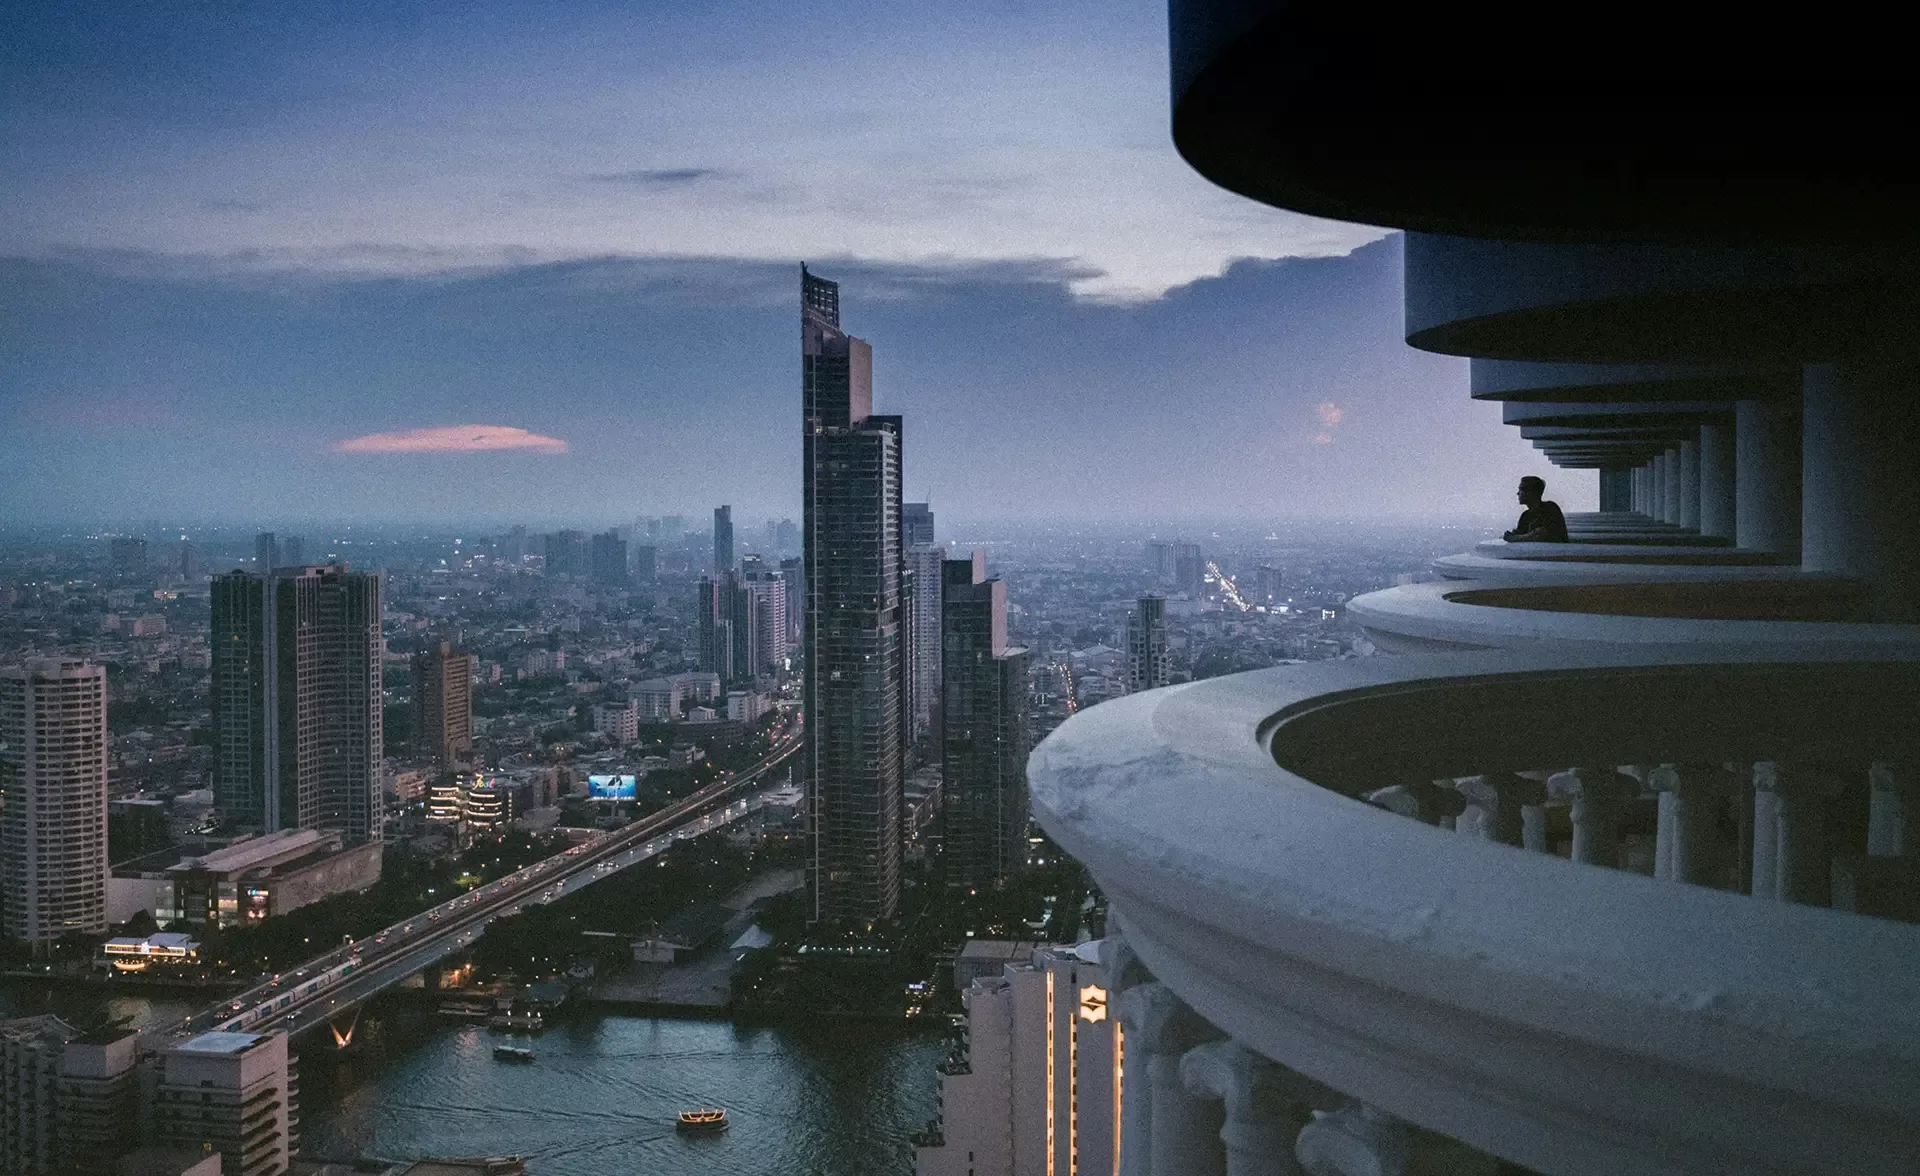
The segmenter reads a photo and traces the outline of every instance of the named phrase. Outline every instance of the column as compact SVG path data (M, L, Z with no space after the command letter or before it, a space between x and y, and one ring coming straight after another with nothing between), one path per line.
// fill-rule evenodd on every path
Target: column
M1676 524L1678 513L1677 488L1677 454L1670 450L1658 456L1655 460L1658 483L1658 518L1663 522Z
M1379 789L1364 795L1367 802L1424 823L1448 827L1464 809L1465 801L1453 787L1451 780L1429 781L1424 780Z
M1645 466L1635 468L1631 472L1631 509L1637 513L1645 513L1644 498L1644 480Z
M1678 475L1680 502L1678 523L1684 528L1697 531L1700 525L1701 495L1700 448L1697 439L1682 442L1678 452Z
M1781 901L1823 906L1830 904L1831 866L1825 827L1826 805L1832 790L1829 782L1817 772L1797 765L1769 762L1755 765L1755 896L1761 896L1763 860L1761 840L1770 824L1773 833L1771 893L1764 895ZM1760 815L1763 807L1770 809L1770 819L1763 824ZM1769 796L1772 803L1763 806L1762 801Z
M1603 512L1620 513L1632 510L1631 484L1633 471L1622 468L1604 468L1599 471L1599 509Z
M1190 1091L1200 1097L1221 1100L1225 1112L1220 1138L1225 1147L1225 1176L1295 1176L1300 1170L1293 1157L1294 1141L1309 1119L1312 1106L1335 1106L1344 1100L1336 1093L1231 1041L1216 1041L1189 1050L1181 1062L1182 1079Z
M1741 548L1773 553L1791 561L1799 559L1801 548L1801 476L1802 452L1800 404L1795 401L1742 400L1736 403L1735 437L1736 541Z
M1122 1015L1125 1022L1128 1078L1123 1094L1122 1176L1213 1176L1225 1170L1220 1135L1222 1108L1190 1093L1180 1078L1181 1055L1218 1033L1163 984L1155 982L1130 988L1122 997ZM1145 1077L1150 1105L1144 1108L1130 1095L1140 1076ZM1144 1110L1148 1118L1147 1139L1139 1139L1135 1121Z
M1455 784L1461 795L1481 810L1483 817L1478 833L1486 839L1514 846L1522 846L1526 844L1524 810L1529 807L1537 808L1544 803L1546 792L1544 783L1509 773L1501 773L1460 778ZM1544 813L1542 809L1540 841L1544 844Z
M1764 761L1752 765L1751 877L1750 894L1755 898L1774 899L1779 898L1779 874L1778 857L1779 831L1777 795L1774 789L1775 765Z
M1626 780L1612 767L1582 767L1555 774L1548 782L1548 794L1570 800L1573 830L1572 861L1617 868L1620 859L1618 826L1621 806L1629 792Z
M1717 764L1663 764L1649 772L1648 785L1658 793L1659 815L1656 854L1656 877L1693 884L1711 885L1718 874L1717 844L1714 835L1718 804L1726 792L1727 775Z
M1701 427L1699 448L1700 514L1699 529L1702 535L1731 541L1735 540L1737 528L1737 502L1733 428L1725 424L1709 424Z
M1301 1169L1310 1176L1400 1176L1407 1171L1414 1150L1410 1131L1404 1123L1364 1103L1355 1103L1346 1109L1326 1114L1317 1114L1296 1139L1295 1154Z
M1901 622L1920 621L1920 480L1913 475L1920 466L1920 421L1913 410L1914 391L1920 388L1920 366L1905 360L1872 358L1805 368L1802 433L1802 564L1807 570L1855 577L1868 583L1874 619Z
M1895 858L1915 856L1916 833L1910 824L1915 804L1914 775L1902 765L1876 761L1869 768L1870 803L1867 854L1874 857Z

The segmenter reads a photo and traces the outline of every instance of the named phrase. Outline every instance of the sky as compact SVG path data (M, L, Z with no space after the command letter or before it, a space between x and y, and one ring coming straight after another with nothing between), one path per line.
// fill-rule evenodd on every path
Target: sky
M842 282L845 326L875 344L877 407L907 415L907 492L969 517L1457 517L1505 512L1517 475L1554 472L1487 406L1468 402L1464 363L1410 351L1400 341L1397 240L1380 229L1307 219L1216 190L1181 162L1168 139L1164 6L1151 0L1026 4L470 3L67 3L12 4L0 71L0 512L48 521L119 518L614 521L731 501L744 516L798 514L797 262ZM1561 476L1570 507L1593 497L1585 474Z

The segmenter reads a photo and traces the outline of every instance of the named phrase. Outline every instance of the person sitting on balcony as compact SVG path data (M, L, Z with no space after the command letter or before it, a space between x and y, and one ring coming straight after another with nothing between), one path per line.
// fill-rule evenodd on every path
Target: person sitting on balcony
M1563 513L1557 504L1543 498L1545 486L1544 480L1536 476L1525 476L1520 480L1517 495L1518 500L1525 508L1515 528L1504 533L1502 538L1509 542L1547 542L1564 543L1569 541L1569 534Z

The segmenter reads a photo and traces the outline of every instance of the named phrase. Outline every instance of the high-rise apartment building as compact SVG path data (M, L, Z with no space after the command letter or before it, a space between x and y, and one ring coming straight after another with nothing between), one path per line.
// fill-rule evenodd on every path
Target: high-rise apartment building
M590 575L595 582L610 586L626 585L628 578L628 544L614 529L593 536L590 542L589 559Z
M445 765L468 759L472 751L472 685L478 659L473 654L455 651L450 641L441 639L416 655L413 660L414 682L414 742L417 753L431 757Z
M575 530L563 530L543 536L544 567L549 574L561 574L585 577L590 574L591 567L587 536L582 532Z
M263 575L281 564L280 551L274 532L257 533L254 545L254 570Z
M756 562L756 566L745 572L743 588L755 597L754 610L756 630L756 673L776 673L784 668L789 649L788 586L779 572L768 569L764 564Z
M902 543L907 548L935 544L934 514L929 503L903 503L902 518Z
M229 822L265 831L293 828L331 829L355 840L376 836L380 819L380 760L383 754L381 580L377 573L354 573L345 565L287 568L265 577L241 571L218 577L213 582L211 639L216 802Z
M909 546L907 560L912 586L910 661L910 694L911 738L916 741L927 738L934 730L934 718L940 708L942 589L946 551L943 547L920 544Z
M1028 806L1025 767L1028 748L1026 648L1008 645L1005 582L981 576L983 561L977 553L974 559L947 561L942 594L942 786L945 827L943 857L948 885L973 890L998 888L1026 865Z
M298 1106L293 1064L284 1033L207 1032L166 1050L162 1055L153 1111L153 1132L158 1142L220 1152L225 1176L276 1176L289 1170L297 1146Z
M1171 583L1174 577L1174 544L1168 541L1150 540L1143 545L1143 564L1162 584Z
M813 919L865 925L893 916L901 884L905 680L900 520L901 420L872 412L872 349L840 328L838 284L813 277L802 267L803 466L805 622L804 706L809 788L810 855L808 867Z
M801 535L800 530L791 519L781 519L776 528L775 552L784 559L789 553L798 552L801 548Z
M780 567L786 595L787 643L789 649L800 648L804 623L806 602L804 588L805 582L804 563L801 557L782 558Z
M107 684L105 667L70 659L43 659L0 670L0 843L0 920L8 938L32 942L51 941L69 933L98 934L107 928Z
M966 1024L952 1052L940 1065L940 1117L915 1139L915 1176L1063 1176L1074 1173L1104 1176L1117 1172L1125 1082L1151 1083L1146 1065L1124 1066L1125 1041L1099 957L1100 941L1036 948L1028 959L1007 963L999 975L976 978L962 990ZM1284 1172L1290 1168L1276 1163L1253 1171Z
M1203 593L1206 562L1198 544L1179 542L1172 545L1174 584L1176 590L1197 601Z
M148 546L145 538L133 537L115 537L110 540L110 567L115 576L135 577L144 575L148 569Z
M714 550L712 570L717 575L732 571L735 566L734 533L730 505L722 505L715 508L713 514L713 538Z
M1165 616L1165 598L1155 595L1140 598L1128 618L1127 633L1128 685L1130 693L1153 689L1169 684L1170 667Z

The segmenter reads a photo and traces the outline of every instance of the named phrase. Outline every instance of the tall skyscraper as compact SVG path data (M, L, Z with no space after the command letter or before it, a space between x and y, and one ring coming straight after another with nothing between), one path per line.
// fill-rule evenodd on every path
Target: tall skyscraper
M943 812L945 821L944 858L949 885L970 889L996 889L1025 867L1026 861L1028 806L1025 766L1027 755L1027 650L1007 643L1007 613L1004 580L981 578L982 560L948 560L943 588L942 741Z
M911 738L916 741L928 737L933 731L935 715L940 705L942 646L942 584L947 551L943 548L922 543L908 548L908 561L913 593L910 661L911 709Z
M1202 594L1204 582L1205 562L1200 548L1197 544L1182 542L1173 544L1174 576L1176 590L1185 593L1191 598L1197 600Z
M610 586L626 585L628 578L628 544L614 529L593 536L590 544L589 563L591 576L596 582Z
M801 549L801 532L791 519L782 519L777 526L775 548L776 553L783 558Z
M763 562L750 555L745 560L753 561L751 567L743 560L743 587L755 597L755 608L757 673L774 673L781 669L789 650L789 624L787 606L787 586L780 573L767 568Z
M932 545L935 541L933 512L929 503L904 503L902 518L902 542L908 548L924 545Z
M105 667L70 659L42 659L0 670L0 866L1 924L9 938L36 942L52 940L69 933L98 934L107 928L107 688Z
M1149 540L1144 545L1143 554L1145 567L1153 573L1161 583L1171 583L1174 578L1174 544L1168 541L1158 540Z
M562 530L545 536L543 544L545 568L549 574L561 574L579 576L588 576L591 567L587 537L584 533L576 530Z
M785 587L787 600L786 613L788 628L788 647L793 650L801 647L806 605L804 563L802 557L795 557L781 559L781 574Z
M184 579L195 580L201 575L202 563L199 551L192 542L182 539L177 546L174 570Z
M414 742L417 752L449 765L467 758L472 750L472 681L478 659L471 653L455 652L449 640L441 639L414 656Z
M213 580L211 632L216 802L230 821L266 831L294 828L330 829L357 840L378 835L380 811L379 763L383 753L381 579L376 573L357 573L340 565L287 569L267 577L237 571Z
M649 544L635 546L632 550L633 575L636 580L643 583L652 581L656 577L657 555L657 548Z
M730 505L722 505L713 510L713 537L714 547L713 570L717 575L732 571L735 565L734 536Z
M838 285L808 274L802 266L803 471L805 612L803 701L808 749L810 848L808 867L813 919L867 925L896 913L901 883L905 666L900 532L901 420L872 413L872 349L840 328Z
M1169 683L1170 673L1165 616L1165 598L1155 595L1140 598L1128 619L1127 634L1128 686L1131 693L1165 686Z
M280 562L286 566L302 566L304 562L304 541L302 536L289 536L280 543Z
M254 550L254 570L262 575L280 565L280 550L274 532L260 532L256 536Z

